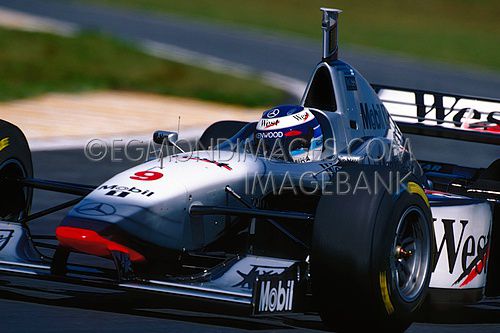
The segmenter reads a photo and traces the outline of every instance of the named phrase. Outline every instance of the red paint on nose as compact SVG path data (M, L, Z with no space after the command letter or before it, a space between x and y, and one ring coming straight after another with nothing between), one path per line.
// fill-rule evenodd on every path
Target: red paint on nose
M144 256L134 250L105 238L99 235L96 231L80 228L60 226L56 230L56 236L61 246L69 248L88 254L109 258L111 257L111 251L116 251L128 254L132 262L141 262L146 260Z

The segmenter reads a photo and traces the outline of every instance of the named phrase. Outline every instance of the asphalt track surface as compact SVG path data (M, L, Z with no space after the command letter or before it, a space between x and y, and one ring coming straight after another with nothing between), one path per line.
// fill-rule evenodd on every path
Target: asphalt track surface
M153 298L101 289L89 288L0 276L0 332L69 332L88 331L111 332L240 332L244 331L275 332L323 331L323 326L316 315L304 315L282 319L276 318L252 319L222 315L206 314L195 308L178 310L166 297ZM155 16L52 1L24 0L20 1L0 1L0 5L79 24L87 28L98 28L127 39L137 40L146 38L218 57L250 67L258 71L272 71L305 81L319 57L319 47L313 42L259 34L208 25L183 21L164 16ZM369 52L342 51L344 56L373 82L419 88L446 90L454 92L499 97L500 80L497 76L485 73L460 70L438 65L423 65L407 59L390 57ZM74 150L35 152L33 156L36 177L93 184L97 184L134 164L129 162L91 162L86 159L82 149ZM438 312L421 318L408 332L500 332L500 299L488 299L480 305ZM32 234L46 234L52 232L64 215L63 211L32 223ZM66 195L36 192L33 211L67 200ZM485 165L499 147L489 147L494 153L486 153L476 160L478 164ZM440 148L426 151L429 142L422 142L419 149L422 153L439 155ZM454 142L446 144L450 150L461 150L461 146ZM458 162L465 160L469 154L463 154L458 157Z

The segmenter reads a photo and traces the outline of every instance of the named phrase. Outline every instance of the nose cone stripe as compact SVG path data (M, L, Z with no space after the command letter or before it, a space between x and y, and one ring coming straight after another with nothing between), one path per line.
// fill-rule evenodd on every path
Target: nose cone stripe
M127 247L107 239L101 236L95 231L86 229L64 226L59 226L56 230L56 236L61 246L82 252L88 254L109 258L111 257L111 251L116 251L128 254L132 262L140 262L145 261L145 257L136 251Z

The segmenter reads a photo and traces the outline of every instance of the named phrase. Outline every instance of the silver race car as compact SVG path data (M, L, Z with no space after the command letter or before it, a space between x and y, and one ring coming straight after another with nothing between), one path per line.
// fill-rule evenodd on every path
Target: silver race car
M315 68L300 105L281 105L266 111L257 122L223 121L209 126L192 149L183 149L175 132L157 131L152 138L162 155L118 174L97 187L34 178L29 146L20 129L4 121L0 121L0 273L145 292L201 303L228 306L253 315L317 312L330 329L351 330L366 326L401 332L409 326L420 309L448 303L461 304L479 302L485 295L500 295L500 236L499 231L500 163L498 159L485 169L415 159L405 136L414 135L477 142L498 153L499 101L372 85L348 64L338 60L337 26L339 10L323 9L323 57ZM44 243L30 233L29 222L51 213L74 206L56 228L56 234ZM77 195L76 199L31 214L30 210L33 188ZM69 258L75 253L106 258L113 267L82 265Z

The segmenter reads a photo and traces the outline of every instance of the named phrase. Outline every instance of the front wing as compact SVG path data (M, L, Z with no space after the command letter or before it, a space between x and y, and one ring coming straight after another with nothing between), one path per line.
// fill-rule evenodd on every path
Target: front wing
M216 303L238 307L242 313L255 315L262 314L283 314L297 311L302 308L302 302L305 296L304 279L299 262L291 260L249 255L232 258L201 274L191 276L173 277L154 279L135 278L125 280L114 277L112 271L104 268L68 264L64 275L54 274L54 268L50 259L45 257L38 251L30 237L28 230L22 224L0 221L0 274L19 275L40 279L125 290L149 292L175 297L180 297L197 302L203 302L212 301Z

